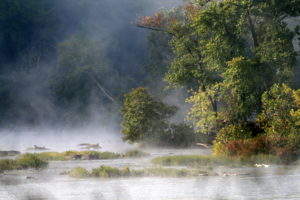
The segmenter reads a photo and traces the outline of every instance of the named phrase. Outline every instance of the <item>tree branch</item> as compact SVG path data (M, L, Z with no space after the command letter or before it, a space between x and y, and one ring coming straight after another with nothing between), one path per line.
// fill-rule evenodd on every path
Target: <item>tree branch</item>
M141 28L147 29L155 31L162 32L169 34L173 36L175 36L175 34L167 30L162 29L154 27L140 25L140 24L135 25L140 28Z
M107 97L111 102L115 102L115 100L112 96L112 94L111 96L107 90L106 92L106 90L100 83L96 78L95 76L89 74L89 75L95 84L98 88L99 89L101 90L105 97Z

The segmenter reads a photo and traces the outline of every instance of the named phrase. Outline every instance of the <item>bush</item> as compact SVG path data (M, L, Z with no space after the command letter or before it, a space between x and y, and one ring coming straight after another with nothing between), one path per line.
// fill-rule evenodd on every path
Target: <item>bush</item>
M89 172L85 169L81 167L77 167L75 168L69 173L71 177L78 178L84 178L89 176Z
M121 177L130 176L130 169L128 167L122 168L124 169L119 169L114 167L108 166L103 166L105 165L101 166L99 167L101 168L96 168L92 170L91 175L94 177L110 178L115 177Z
M6 170L11 170L16 168L16 161L14 160L7 159L4 159L0 160L0 172L2 172Z
M15 160L6 159L0 160L0 172L2 172L6 170L23 169L34 168L38 169L39 168L46 167L48 163L45 161L40 159L37 155L33 154L26 154L22 155Z
M298 149L293 146L289 144L294 143L299 143L296 141L294 141L294 137L290 138L277 135L260 135L256 137L244 140L236 140L230 141L225 144L217 143L214 144L214 153L217 155L227 155L242 158L248 159L252 160L252 158L259 155L260 156L270 157L275 156L280 163L289 163L293 161L297 158L298 154Z
M48 163L47 162L42 160L37 156L34 154L24 154L18 158L17 163L18 168L22 169L33 168L41 168L47 166Z

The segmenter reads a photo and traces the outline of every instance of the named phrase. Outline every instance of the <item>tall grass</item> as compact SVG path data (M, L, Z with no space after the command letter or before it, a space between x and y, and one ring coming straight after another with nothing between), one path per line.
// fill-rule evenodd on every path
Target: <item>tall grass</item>
M40 159L50 161L55 161L76 160L98 160L124 158L141 157L150 155L139 150L133 150L127 152L123 154L110 152L87 151L68 151L60 153L56 152L45 152L36 154Z
M16 160L6 159L1 159L0 162L0 172L2 172L8 170L22 169L35 168L37 169L40 168L47 166L48 162L45 161L39 158L37 155L33 154L26 154L19 156Z
M165 156L152 159L152 163L157 164L163 166L178 166L199 167L203 167L224 166L235 167L248 166L252 166L257 163L272 164L284 164L284 161L283 161L278 157L272 155L262 154L261 154L249 157L234 157L222 156L224 157L217 156L195 155L185 155L169 156Z
M69 174L71 177L78 178L94 177L103 178L108 178L129 177L181 177L196 176L205 174L209 173L198 170L185 169L165 168L155 168L135 169L131 169L128 167L120 168L120 169L115 167L109 166L104 166L104 165L94 169L93 168L91 172L89 172L85 169L80 167L77 167L70 171Z

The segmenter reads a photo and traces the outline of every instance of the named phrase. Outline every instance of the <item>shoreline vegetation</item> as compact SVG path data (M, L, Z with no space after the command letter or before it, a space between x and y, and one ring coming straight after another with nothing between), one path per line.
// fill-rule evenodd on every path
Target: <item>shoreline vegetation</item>
M28 153L26 154L20 155L17 159L13 160L14 159L0 159L0 173L3 173L4 171L11 170L16 170L27 169L31 168L38 169L46 167L48 164L48 162L42 159L40 159L37 155Z
M109 178L140 177L172 177L176 178L183 177L212 176L238 176L249 175L251 172L231 172L231 168L242 168L246 167L261 168L267 168L271 165L283 165L292 164L299 165L300 161L299 160L292 163L288 163L277 156L264 154L261 154L253 156L247 158L243 157L217 156L213 155L187 155L165 156L153 158L150 162L155 165L149 168L133 169L128 167L118 168L116 167L103 165L98 168L95 168L90 171L82 167L78 167L74 168L70 171L62 172L61 175L67 175L73 178ZM218 167L225 167L225 171L215 170L220 168Z
M223 156L207 155L186 155L166 156L158 157L151 160L152 163L161 166L173 166L190 167L197 168L202 167L206 167L210 168L216 166L239 167L250 166L255 167L258 165L282 165L297 163L299 161L288 163L283 159L277 156L264 154L257 155L253 155L249 157L241 157Z
M132 151L128 151L125 153L103 152L97 151L66 151L61 153L57 152L48 152L38 153L36 154L40 159L50 161L57 161L78 160L104 160L108 159L129 158L138 158L146 156L150 155L149 154L141 151L139 150L130 150Z
M98 168L95 168L90 171L86 170L86 169L81 167L77 167L68 172L61 173L64 175L68 175L73 178L112 178L135 177L174 177L174 178L178 177L183 177L206 176L219 176L219 174L212 172L203 171L199 169L188 169L184 168L180 169L172 168L167 168L159 167L139 169L130 169L129 167L119 168L108 166L103 165Z
M92 151L68 151L60 153L56 152L31 153L22 154L15 159L0 159L0 173L10 170L17 170L33 168L37 169L42 168L47 166L49 161L57 161L80 160L104 160L108 159L129 158L138 158L150 155L139 150L132 150L125 153L102 152Z

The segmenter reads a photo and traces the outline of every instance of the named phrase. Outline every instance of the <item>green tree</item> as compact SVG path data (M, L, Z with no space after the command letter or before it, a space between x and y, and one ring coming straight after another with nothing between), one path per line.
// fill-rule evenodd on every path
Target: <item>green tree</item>
M263 109L258 118L263 127L267 134L276 135L287 136L291 134L295 134L299 135L300 126L300 100L299 102L300 96L300 90L294 90L284 84L280 85L276 84L268 91L262 95L262 107Z
M145 88L135 88L129 93L125 95L124 105L121 110L122 116L123 117L121 125L122 125L122 131L124 135L123 139L133 143L134 142L139 142L144 141L152 143L158 139L159 135L163 134L168 130L170 125L167 119L174 115L177 109L176 107L168 105L150 96Z
M291 78L296 62L296 53L291 42L298 32L289 30L285 18L299 16L299 0L290 0L285 2L268 0L262 1L242 0L208 1L193 1L182 8L177 17L160 15L156 14L152 18L146 17L140 23L150 29L169 33L172 37L170 44L173 50L174 58L165 77L166 81L173 86L183 86L196 92L188 101L193 104L189 117L199 130L206 129L205 134L209 130L217 131L224 126L231 124L240 123L254 118L261 109L261 102L260 97L263 92L268 90L275 83L281 83L287 81Z

